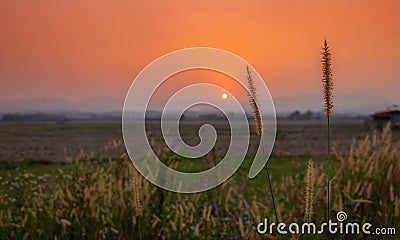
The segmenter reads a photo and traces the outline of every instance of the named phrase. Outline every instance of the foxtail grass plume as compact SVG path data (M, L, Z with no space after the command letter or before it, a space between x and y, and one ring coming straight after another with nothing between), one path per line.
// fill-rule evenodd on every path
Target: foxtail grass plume
M253 79L252 72L248 66L246 66L247 75L247 79L249 92L250 104L253 111L253 115L256 126L256 130L257 134L261 136L263 131L261 115L261 112L258 105L257 100L256 90Z
M314 165L312 160L310 159L308 163L306 175L305 195L305 217L304 215L305 220L309 222L312 220L312 216L314 212L313 206L314 202Z
M251 107L253 111L253 115L256 126L256 131L259 136L261 136L263 132L261 113L261 112L258 105L257 99L256 88L254 84L253 75L252 77L252 72L249 67L250 66L246 66L247 78L249 94L250 102ZM266 168L267 177L273 205L275 214L276 222L279 222L277 211L274 198L270 177L268 169L268 165L266 163L265 170Z
M140 181L137 170L136 170L133 166L131 171L132 173L133 191L133 206L135 211L135 215L137 216L141 216L143 215L143 211L141 201L141 192Z
M332 95L333 87L332 80L331 59L331 54L330 49L328 45L328 43L325 38L322 54L322 77L324 96L324 110L327 116L331 116L333 107Z

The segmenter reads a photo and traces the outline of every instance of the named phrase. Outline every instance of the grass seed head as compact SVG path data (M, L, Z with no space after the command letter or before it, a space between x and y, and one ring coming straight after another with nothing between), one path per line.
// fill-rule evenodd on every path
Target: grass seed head
M263 131L262 123L261 112L259 108L258 103L256 91L256 87L255 87L253 78L252 73L252 72L248 66L246 66L247 77L248 87L249 93L250 105L253 111L253 115L256 126L256 130L257 134L261 136Z
M330 49L328 45L328 43L325 38L324 43L324 45L322 49L322 61L321 59L322 65L322 80L323 84L324 100L324 110L327 116L331 116L333 108L332 94L333 88L332 79L331 58L331 54Z

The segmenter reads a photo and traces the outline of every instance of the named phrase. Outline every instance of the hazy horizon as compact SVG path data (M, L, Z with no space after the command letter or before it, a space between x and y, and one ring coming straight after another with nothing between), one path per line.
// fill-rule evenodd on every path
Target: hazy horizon
M123 104L124 99L120 99L111 97L100 97L75 101L59 98L33 98L0 100L0 113L48 112L91 112L95 113L104 112L122 112ZM379 111L383 111L392 106L399 103L393 102L383 97L368 95L335 95L335 113L342 114L371 114ZM277 113L286 113L298 110L304 112L309 110L315 112L322 111L322 96L315 94L276 98L274 102ZM149 108L150 111L161 111L165 103L162 101L152 100L152 104L153 108ZM240 100L241 104L243 105L245 110L251 110L248 106L247 100ZM174 110L178 111L182 109L177 105Z

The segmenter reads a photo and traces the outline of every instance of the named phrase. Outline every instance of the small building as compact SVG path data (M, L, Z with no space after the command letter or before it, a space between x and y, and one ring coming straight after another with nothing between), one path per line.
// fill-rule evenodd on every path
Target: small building
M370 116L370 118L366 120L366 125L369 127L378 128L382 128L386 126L386 125L390 123L391 127L394 128L399 129L400 127L400 111L398 110L389 110L391 111L378 112Z

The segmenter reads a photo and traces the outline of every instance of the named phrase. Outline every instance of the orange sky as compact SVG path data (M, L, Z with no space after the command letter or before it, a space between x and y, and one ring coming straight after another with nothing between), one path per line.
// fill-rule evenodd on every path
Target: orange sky
M107 96L123 99L132 81L142 68L158 57L172 51L187 47L206 46L224 49L238 55L252 64L266 81L273 97L282 97L309 94L319 94L321 88L320 77L320 51L324 36L328 38L333 51L335 89L337 94L367 94L385 97L400 104L399 90L400 84L399 64L400 58L399 1L350 1L346 0L326 1L315 0L301 1L198 1L92 1L16 0L0 2L0 99L45 97L77 100Z

